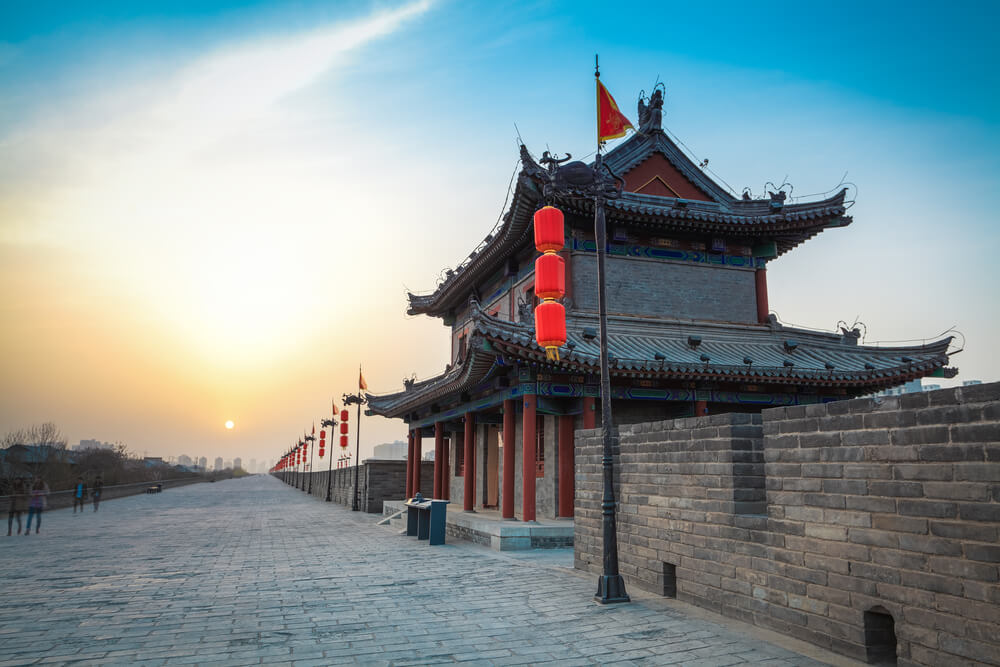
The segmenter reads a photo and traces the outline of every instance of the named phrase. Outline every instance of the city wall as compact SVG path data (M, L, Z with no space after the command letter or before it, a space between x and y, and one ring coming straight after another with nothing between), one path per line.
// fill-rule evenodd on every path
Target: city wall
M1000 664L1000 383L878 399L859 399L819 405L769 409L759 415L731 414L622 426L615 474L620 568L627 585L670 596L864 660L888 659L894 651L901 665ZM575 567L595 573L602 571L600 430L577 431Z
M208 478L200 476L194 476L185 478L138 482L120 485L103 485L101 502L134 495L145 494L148 488L159 485L163 491L191 484L209 482ZM74 490L51 491L46 498L45 510L52 510L73 507ZM88 487L85 506L88 511L92 511L93 503L93 487ZM0 496L0 506L7 507L11 496Z
M384 500L400 500L404 494L406 470L406 460L373 460L364 461L357 472L358 484L360 488L359 507L362 512L382 514ZM351 467L310 473L272 473L275 477L301 489L310 490L310 474L312 478L311 494L325 500L329 485L331 501L351 508L353 502L355 487L355 467ZM427 490L433 488L433 462L421 462L421 489Z

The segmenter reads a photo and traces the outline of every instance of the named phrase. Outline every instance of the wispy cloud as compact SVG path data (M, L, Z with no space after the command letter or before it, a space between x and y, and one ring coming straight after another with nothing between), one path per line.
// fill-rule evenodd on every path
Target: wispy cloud
M298 106L311 103L315 116L332 113L309 91L354 61L361 49L398 31L430 7L430 0L421 0L399 8L311 30L228 44L196 57L170 75L137 84L107 85L81 99L39 101L46 113L31 124L0 136L0 243L13 247L72 248L102 284L86 288L113 290L188 341L202 356L236 361L261 357L279 344L286 323L311 307L316 294L308 287L334 283L334 265L303 261L303 253L313 244L332 246L337 231L324 221L349 219L358 185L345 184L345 174L317 174L315 164L329 159L330 150L352 151L352 145L315 117L306 133L315 143L306 145L297 135L306 116ZM338 176L344 192L338 198L329 196Z
M197 174L221 157L217 149L235 137L235 143L228 146L234 155L261 157L261 144L290 121L280 104L289 96L321 81L326 74L349 62L356 50L387 36L430 8L431 0L421 0L396 9L303 32L228 44L196 58L174 73L156 80L115 86L113 72L90 94L71 100L38 100L38 121L0 134L0 145L6 167L0 166L0 241L14 242L73 243L94 235L94 229L80 226L81 198L88 201L84 209L106 206L109 198L152 199L164 188L175 190L180 183L204 184ZM146 215L156 212L142 206L127 217L130 229ZM116 228L114 217L104 217L101 228Z

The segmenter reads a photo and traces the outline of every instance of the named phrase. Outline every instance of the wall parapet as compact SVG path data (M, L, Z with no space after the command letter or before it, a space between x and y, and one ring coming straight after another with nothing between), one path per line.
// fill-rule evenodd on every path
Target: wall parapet
M621 426L616 474L620 569L630 585L667 595L861 659L874 659L892 643L900 664L940 664L960 660L1000 665L1000 382L880 399L871 398L764 410L760 415L730 414ZM599 430L577 432L576 567L597 573L601 570L601 443Z
M382 513L384 500L401 500L405 494L407 464L405 460L385 460L369 459L362 463L357 473L359 492L359 510L368 513ZM310 475L312 478L311 495L325 499L329 485L331 501L352 508L355 491L355 467L352 467L307 473L284 472L272 473L276 477L297 488L310 490ZM433 462L421 462L421 489L428 489L432 487L433 471Z

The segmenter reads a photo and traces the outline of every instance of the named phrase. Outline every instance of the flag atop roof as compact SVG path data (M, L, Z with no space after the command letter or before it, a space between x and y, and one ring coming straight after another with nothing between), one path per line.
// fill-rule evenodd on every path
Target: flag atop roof
M636 129L620 110L616 102L599 78L600 74L595 56L595 77L597 97L597 135L599 145L608 140L625 136L628 129Z

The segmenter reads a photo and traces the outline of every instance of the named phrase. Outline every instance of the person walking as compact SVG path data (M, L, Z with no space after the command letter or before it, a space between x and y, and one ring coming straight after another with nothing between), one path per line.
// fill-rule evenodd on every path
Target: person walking
M93 494L93 508L94 512L98 511L99 504L103 490L103 483L102 476L98 475L94 483Z
M82 476L79 476L74 487L73 504L73 511L76 515L78 505L82 515L87 494L87 487Z
M46 505L46 498L49 492L49 488L42 478L36 476L31 488L27 519L25 532L25 536L29 535L32 521L32 517L37 517L35 534L39 533L42 512Z
M18 528L17 535L22 534L22 526L21 513L26 510L27 502L27 491L25 483L22 478L17 478L14 482L10 502L8 522L8 536L12 536L12 525L15 518L17 521Z

